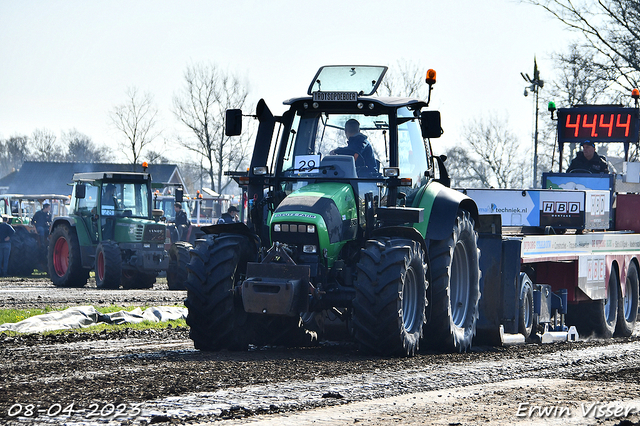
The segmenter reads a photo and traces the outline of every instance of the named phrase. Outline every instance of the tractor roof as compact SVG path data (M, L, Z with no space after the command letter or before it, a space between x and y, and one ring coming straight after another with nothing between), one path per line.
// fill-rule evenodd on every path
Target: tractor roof
M405 106L411 106L417 108L423 108L427 106L426 102L414 98L398 97L384 97L362 96L358 96L356 100L363 102L370 102L379 104L384 107L397 108ZM314 101L314 97L309 96L305 97L292 98L284 101L284 105L292 105L298 102L306 102L310 103ZM322 111L322 108L318 109Z
M141 181L150 180L150 173L138 173L132 172L128 173L116 172L88 172L86 173L75 173L73 176L73 181L94 181L98 180L121 181L129 181L136 182Z

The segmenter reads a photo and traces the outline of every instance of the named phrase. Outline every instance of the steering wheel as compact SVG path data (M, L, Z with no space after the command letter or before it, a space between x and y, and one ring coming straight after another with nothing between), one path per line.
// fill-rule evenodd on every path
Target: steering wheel
M569 172L570 173L584 173L593 174L593 172L589 170L585 169L574 169Z

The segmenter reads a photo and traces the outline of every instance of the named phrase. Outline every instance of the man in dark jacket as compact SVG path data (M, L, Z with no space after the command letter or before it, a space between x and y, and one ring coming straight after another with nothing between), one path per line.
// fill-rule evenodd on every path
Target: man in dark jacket
M338 148L332 151L331 154L344 155L354 155L356 166L359 172L364 168L371 173L378 172L379 164L375 157L372 147L366 136L360 133L360 125L358 121L354 119L350 119L345 124L345 134L347 138L347 146Z
M50 211L50 203L44 203L42 209L36 212L33 217L32 221L40 237L41 241L45 241L51 224L52 219Z
M174 223L179 235L179 239L182 240L185 233L185 230L189 227L190 223L186 213L182 208L182 205L179 201L174 203L175 216Z
M571 162L566 172L576 171L577 172L583 171L586 173L593 173L597 174L602 173L608 173L608 166L604 158L598 155L595 151L595 144L588 140L581 143L582 151L577 153L576 157Z
M11 238L15 232L14 228L6 222L6 218L3 218L3 220L0 224L0 276L8 276L8 266L11 248Z
M228 209L227 213L222 214L220 218L217 223L219 224L228 223L234 223L238 222L238 210L236 206L232 205Z

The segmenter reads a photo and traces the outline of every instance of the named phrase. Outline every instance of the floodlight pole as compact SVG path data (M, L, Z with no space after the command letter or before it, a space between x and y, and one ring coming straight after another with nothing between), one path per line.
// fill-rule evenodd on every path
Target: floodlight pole
M540 79L539 71L537 67L537 63L534 56L534 66L533 79L528 76L528 74L520 73L524 80L532 85L525 87L524 96L528 96L528 91L533 92L535 96L535 104L536 108L535 113L534 146L533 167L533 172L532 187L537 188L537 174L538 152L538 127L539 105L538 101L539 99L539 91L544 85L544 81Z
M539 107L538 98L539 86L534 83L535 87L534 94L535 92L535 101L536 105L535 114L534 144L533 170L533 184L532 186L534 189L537 188L537 174L538 152L538 125Z

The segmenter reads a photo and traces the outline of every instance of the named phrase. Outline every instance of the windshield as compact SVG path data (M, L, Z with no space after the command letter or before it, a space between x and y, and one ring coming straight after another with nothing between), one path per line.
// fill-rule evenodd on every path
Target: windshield
M101 199L101 214L105 216L121 216L130 217L149 218L149 212L148 187L146 183L139 184L121 183L114 182L114 183L103 183Z
M383 168L389 166L388 142L389 138L389 115L367 116L360 114L334 114L318 113L295 117L286 147L281 172L284 177L300 177L321 178L325 177L370 178L380 178ZM423 140L417 118L406 108L400 108L397 112L399 120L398 133L400 177L412 178L414 184L420 184L424 178L424 173L428 168L428 145ZM357 132L353 131L348 141L344 130L353 119L358 127ZM346 172L343 177L336 174L342 171ZM370 151L362 147L370 144ZM343 157L336 160L335 155Z
M319 70L311 84L308 91L309 95L318 91L355 92L362 96L370 96L375 92L387 70L386 66L325 66Z

